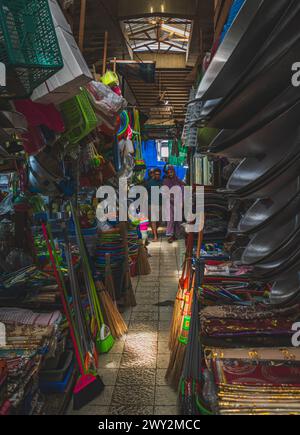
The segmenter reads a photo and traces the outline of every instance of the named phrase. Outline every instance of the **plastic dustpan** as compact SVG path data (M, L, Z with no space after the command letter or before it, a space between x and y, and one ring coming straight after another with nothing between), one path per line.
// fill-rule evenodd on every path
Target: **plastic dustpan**
M96 344L97 350L100 354L107 353L111 350L115 342L115 340L112 335L107 325L103 324L100 330L96 339Z

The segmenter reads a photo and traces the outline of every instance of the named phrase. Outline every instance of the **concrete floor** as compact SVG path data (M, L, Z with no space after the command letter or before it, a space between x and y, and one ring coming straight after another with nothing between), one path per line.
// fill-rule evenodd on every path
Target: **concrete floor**
M99 372L106 386L104 393L87 406L76 413L70 409L68 414L95 415L178 415L177 393L165 384L165 374L169 359L168 341L169 329L173 306L157 306L156 304L168 301L174 303L178 285L180 265L179 242L169 246L166 239L162 238L158 243L151 243L149 249L152 271L151 275L135 278L132 281L136 291L137 307L129 310L123 316L128 323L129 331L127 335L117 342L109 354L100 357Z

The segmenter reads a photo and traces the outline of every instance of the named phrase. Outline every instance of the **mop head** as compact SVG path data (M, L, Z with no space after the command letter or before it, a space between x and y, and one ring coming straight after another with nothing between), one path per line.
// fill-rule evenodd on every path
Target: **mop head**
M73 394L73 410L79 410L87 405L101 394L105 388L104 384L99 376L94 376L90 374L80 377L74 389Z
M139 241L139 245L137 261L137 274L141 276L149 275L151 272L151 265L150 267L147 251L143 243L143 241Z

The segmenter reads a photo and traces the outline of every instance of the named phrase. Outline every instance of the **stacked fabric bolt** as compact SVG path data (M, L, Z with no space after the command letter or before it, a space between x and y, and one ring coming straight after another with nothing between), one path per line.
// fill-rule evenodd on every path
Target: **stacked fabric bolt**
M25 305L29 307L34 307L38 302L39 306L42 303L45 309L55 303L58 298L57 291L57 285L52 275L37 269L34 265L14 272L0 275L0 305L4 306L8 305L13 306ZM53 308L49 308L50 311Z
M1 339L0 350L0 367L6 367L6 373L5 386L0 394L0 415L22 414L25 415L36 415L43 414L44 410L44 398L40 390L40 378L41 370L45 360L54 356L62 341L62 338L66 331L63 325L63 319L61 313L57 311L49 313L39 313L28 310L16 308L0 308L0 315L2 328L5 332ZM0 372L0 390L2 385Z
M273 307L267 304L259 303L255 304L253 302L247 305L234 305L212 306L203 308L200 313L200 321L201 335L204 343L209 342L209 343L225 341L229 344L233 342L237 345L248 343L252 345L262 345L266 344L270 346L283 345L288 346L291 342L293 331L292 326L300 319L299 308L299 304L281 308Z
M95 262L97 269L101 272L105 271L106 254L110 253L110 260L111 266L113 271L119 270L122 266L124 259L125 254L123 241L120 232L118 228L104 232L100 232L98 235L95 258Z
M207 398L215 412L224 415L232 415L236 414L247 415L300 415L300 348L249 348L241 349L205 348L206 364L210 372L210 376L213 381L214 385L210 390L211 394Z

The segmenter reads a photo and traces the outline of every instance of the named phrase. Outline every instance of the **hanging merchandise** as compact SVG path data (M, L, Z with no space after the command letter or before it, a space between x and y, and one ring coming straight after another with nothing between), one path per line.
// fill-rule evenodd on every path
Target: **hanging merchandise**
M119 140L123 139L123 137L128 138L128 130L130 126L130 118L129 114L127 110L123 110L120 115L120 126L117 135Z
M69 100L65 102L61 105L62 114L65 122L66 132L64 133L64 137L69 143L74 144L78 143L97 127L98 121L94 111L90 103L87 90L82 87L80 94Z
M108 70L101 78L101 82L105 85L111 87L111 88L119 86L119 80L118 76L115 72Z
M84 86L92 80L92 75L88 66L73 36L71 28L66 19L64 14L56 0L49 0L49 3L62 56L64 65L63 68L35 89L31 97L32 100L43 104L53 104L58 105L68 100L78 94L78 89Z
M16 100L14 104L17 110L25 116L28 123L28 125L35 127L42 126L42 125L46 126L51 130L57 133L62 133L65 129L64 123L60 112L56 108L52 103L47 105L35 103L30 100Z
M169 147L169 154L168 163L174 166L176 166L181 167L185 165L187 157L187 149L184 145L183 147L180 139L176 139L174 140L170 140L168 145Z
M1 96L6 98L23 97L29 96L33 90L63 67L63 62L56 34L49 7L48 0L21 0L15 1L5 0L1 0L0 5L0 22L2 39L0 54L0 61L5 63L7 71L7 84L1 91Z
M107 86L99 82L91 81L86 87L89 93L89 97L93 108L98 117L110 130L114 131L118 129L119 125L119 120L117 116L122 110L126 108L127 104L126 100L115 93Z
M98 153L97 149L93 142L91 142L81 149L81 153L80 160L81 158L80 177L80 187L92 187L99 188L103 183L103 179L102 168L105 164L104 157Z
M40 153L36 156L31 156L29 159L29 187L32 192L57 196L61 195L61 191L59 187L60 183L64 182L64 176L61 164L56 157L54 157L52 153L46 152L48 153Z

